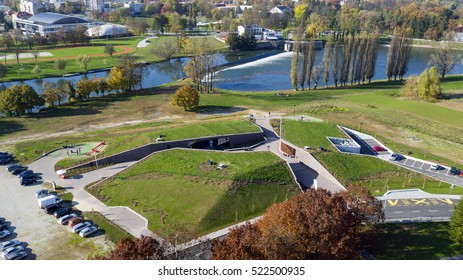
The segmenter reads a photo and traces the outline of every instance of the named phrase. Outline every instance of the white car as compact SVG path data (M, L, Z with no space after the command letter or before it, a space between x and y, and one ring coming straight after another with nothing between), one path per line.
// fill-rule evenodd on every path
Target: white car
M7 249L7 248L16 246L20 244L20 241L18 240L9 240L11 241L7 241L0 244L0 250L2 250Z
M36 195L37 199L48 196L49 194L50 196L50 191L48 190L42 189L38 191L37 190Z
M227 168L227 165L223 164L225 163L220 163L217 167L217 169L222 169Z
M81 231L80 231L79 235L82 237L87 237L92 234L98 231L100 229L96 226L91 226L86 228L85 228Z
M67 224L71 218L77 217L77 214L73 213L70 214L66 215L58 219L58 223L62 224L63 225Z
M19 245L18 246L10 247L3 250L1 255L2 255L3 258L7 255L11 253L19 251L23 251L24 249L24 247Z
M72 230L74 233L78 233L83 230L83 229L91 226L92 225L91 223L87 221L87 222L80 223L76 225L72 228Z
M0 231L0 240L4 238L9 236L10 234L11 236L11 232L7 230L3 230L5 231Z
M443 167L438 164L434 164L432 165L431 166L432 171L433 170L438 170L436 171L443 169Z

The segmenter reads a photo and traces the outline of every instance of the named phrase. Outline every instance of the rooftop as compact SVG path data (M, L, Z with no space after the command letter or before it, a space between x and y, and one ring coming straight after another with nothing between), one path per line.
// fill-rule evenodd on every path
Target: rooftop
M80 23L84 23L88 22L84 19L79 17L65 15L63 14L53 13L45 12L47 13L43 13L37 14L29 18L28 20L34 22L34 23L49 24L66 24Z

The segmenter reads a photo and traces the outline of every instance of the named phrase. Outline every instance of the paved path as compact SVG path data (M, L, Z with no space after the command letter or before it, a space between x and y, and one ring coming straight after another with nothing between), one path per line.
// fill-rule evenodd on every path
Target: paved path
M268 115L261 118L256 118L256 124L261 127L267 140L266 143L253 149L253 151L269 151L283 159L287 162L295 175L298 181L308 188L313 187L317 187L322 188L334 193L346 190L338 180L330 173L308 152L280 138L275 133L270 123L270 119ZM295 157L291 158L283 154L280 149L280 141L291 146L296 149Z
M154 36L152 37L146 38L139 42L137 46L137 48L145 48L149 45L151 40L153 39L157 39L159 37Z
M67 179L62 179L55 173L54 168L55 163L61 159L67 157L65 151L59 151L43 157L29 165L30 169L38 173L42 173L43 180L49 182L53 181L57 184L65 188L74 195L73 203L75 207L82 211L90 211L94 210L99 212L134 236L139 237L143 235L155 236L148 228L147 230L148 220L134 211L127 207L110 207L97 199L83 188L89 184L114 175L120 172L136 162L128 162L114 165L86 173Z

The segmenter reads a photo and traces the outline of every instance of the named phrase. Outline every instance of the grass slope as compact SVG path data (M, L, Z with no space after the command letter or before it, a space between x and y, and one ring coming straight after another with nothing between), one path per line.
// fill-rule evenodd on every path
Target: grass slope
M184 241L241 221L257 216L265 211L267 207L276 202L289 198L297 189L293 183L286 166L280 159L269 153L238 153L210 152L190 150L172 150L155 154L146 160L120 173L114 178L92 188L89 191L110 206L123 205L130 207L147 218L149 222L149 228L164 237L168 237L176 231ZM210 160L216 163L223 162L227 164L227 168L220 170L214 165L206 164ZM164 214L166 223L161 222Z

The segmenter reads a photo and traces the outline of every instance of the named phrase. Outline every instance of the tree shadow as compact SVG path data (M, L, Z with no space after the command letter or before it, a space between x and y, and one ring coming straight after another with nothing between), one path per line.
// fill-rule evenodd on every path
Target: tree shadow
M230 114L243 111L246 109L244 108L239 107L223 106L218 106L211 105L207 106L199 106L196 112L200 114L207 114L205 115L214 114Z
M4 119L0 118L0 137L8 134L26 130L23 124L11 118Z
M462 99L463 97L463 93L458 93L454 94L444 94L443 97L444 100L449 100Z

